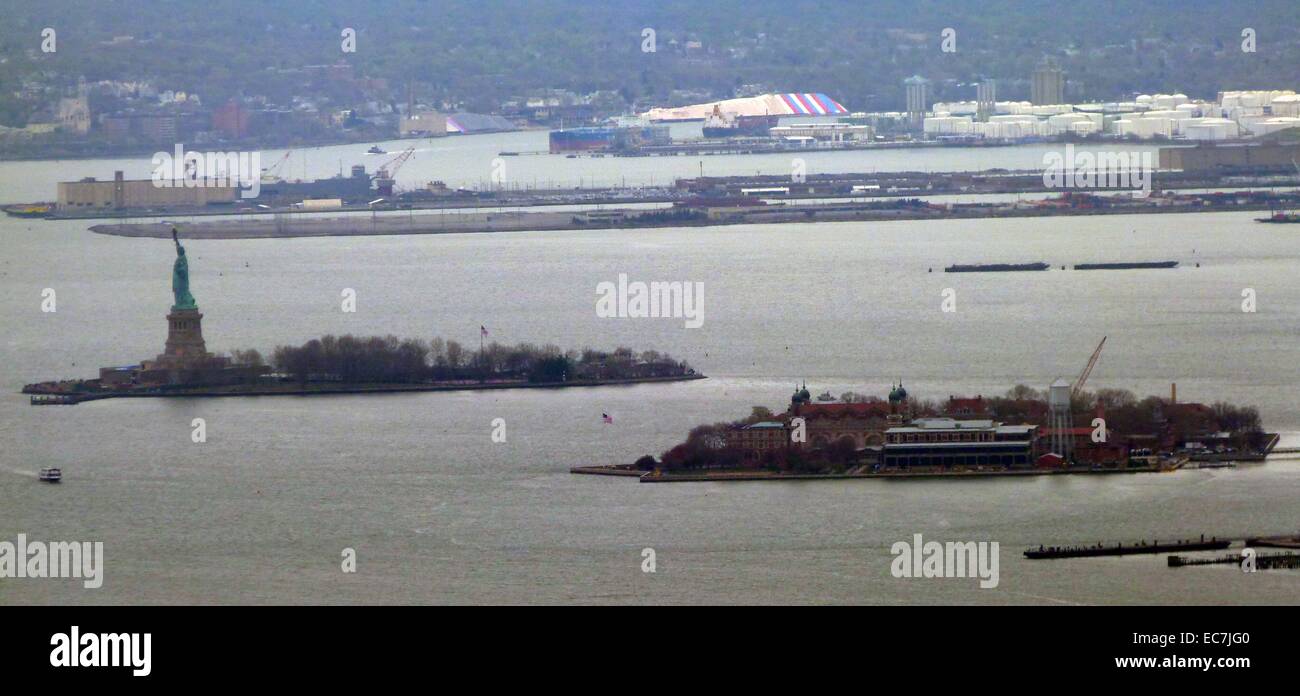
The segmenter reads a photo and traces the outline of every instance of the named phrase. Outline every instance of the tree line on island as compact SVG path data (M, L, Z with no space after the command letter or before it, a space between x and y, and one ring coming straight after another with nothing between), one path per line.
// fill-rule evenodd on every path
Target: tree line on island
M547 383L580 380L608 380L693 375L689 364L653 350L638 352L622 346L610 352L588 349L566 351L553 344L539 345L523 342L512 346L493 341L476 350L455 341L436 337L430 340L381 336L327 335L296 346L283 345L274 349L269 364L279 376L303 383L324 382L359 384L407 384L477 380ZM268 363L257 349L231 352L232 362L242 365L262 366Z
M835 440L823 447L794 447L764 451L758 459L747 459L744 450L731 445L727 434L743 426L766 421L788 421L790 413L774 413L765 406L754 406L748 418L700 425L690 430L686 440L665 451L658 460L648 454L636 460L634 467L643 470L681 470L755 468L798 473L840 473L865 462L865 454L847 439ZM1225 432L1238 451L1256 451L1265 445L1266 438L1258 410L1252 406L1240 406L1222 401L1197 409L1171 409L1167 400L1155 395L1140 399L1130 390L1105 388L1093 392L1083 391L1071 397L1076 426L1090 425L1092 413L1104 412L1106 428L1121 436L1151 434L1166 431L1191 436L1196 433ZM1009 424L1035 424L1046 427L1046 392L1018 384L1001 397L982 397L988 414L979 416L955 416L959 418L986 418ZM935 399L911 399L913 418L945 416L943 404ZM837 400L846 403L884 403L878 396L846 392Z

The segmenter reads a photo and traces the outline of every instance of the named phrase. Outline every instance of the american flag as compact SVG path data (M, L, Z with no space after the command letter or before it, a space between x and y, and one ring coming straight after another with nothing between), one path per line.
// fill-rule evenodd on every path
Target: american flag
M602 413L602 421L607 424L612 424L613 422L612 417L605 413Z
M489 335L489 333L485 326L481 325L480 327L481 337L485 337Z

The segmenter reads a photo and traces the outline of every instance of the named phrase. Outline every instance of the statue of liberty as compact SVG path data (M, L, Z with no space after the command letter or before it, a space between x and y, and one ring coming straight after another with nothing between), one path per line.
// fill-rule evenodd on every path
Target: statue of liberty
M179 242L176 228L173 227L172 232L177 254L173 270L172 286L174 295L174 304L171 310L197 310L197 305L195 299L189 289L189 282L188 263L184 248Z

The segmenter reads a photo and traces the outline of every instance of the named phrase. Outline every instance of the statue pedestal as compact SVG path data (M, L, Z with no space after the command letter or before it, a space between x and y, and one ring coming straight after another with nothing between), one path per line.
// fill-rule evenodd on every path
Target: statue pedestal
M173 309L167 316L169 327L164 353L158 356L157 363L169 365L179 365L212 359L212 355L207 352L201 329L202 314L196 309Z

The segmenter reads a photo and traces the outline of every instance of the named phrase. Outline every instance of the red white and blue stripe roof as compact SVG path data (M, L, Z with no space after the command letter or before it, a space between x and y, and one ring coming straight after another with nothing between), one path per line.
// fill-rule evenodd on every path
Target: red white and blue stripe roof
M778 95L781 101L789 108L792 115L837 115L850 113L846 108L823 93L786 93Z

